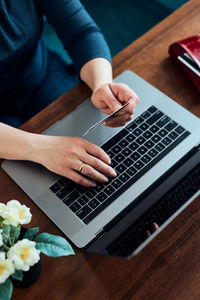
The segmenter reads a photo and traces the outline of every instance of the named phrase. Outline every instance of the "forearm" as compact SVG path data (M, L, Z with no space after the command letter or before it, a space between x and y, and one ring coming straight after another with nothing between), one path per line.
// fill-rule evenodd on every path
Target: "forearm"
M36 161L36 153L38 145L42 137L41 135L35 134L30 133L14 128L3 123L0 123L0 158L6 159L17 160L27 160Z
M112 67L110 63L107 59L101 58L95 58L86 63L81 69L80 74L81 79L93 90L91 91L95 91L103 85L107 83L111 83L112 81Z

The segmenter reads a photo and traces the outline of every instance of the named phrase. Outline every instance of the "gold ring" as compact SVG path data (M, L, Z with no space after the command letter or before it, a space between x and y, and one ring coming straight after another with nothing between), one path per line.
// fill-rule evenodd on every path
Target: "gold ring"
M81 172L83 168L83 167L86 165L82 162L80 166L78 171Z

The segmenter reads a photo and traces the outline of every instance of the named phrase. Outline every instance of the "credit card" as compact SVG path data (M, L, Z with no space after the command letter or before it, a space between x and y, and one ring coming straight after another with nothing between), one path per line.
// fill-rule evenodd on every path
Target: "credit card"
M87 130L83 135L83 136L87 135L90 131L94 130L97 126L110 119L114 116L120 111L124 108L130 103L128 102L126 103L114 112L110 114L110 115L104 118L93 125L89 128Z
M178 56L178 59L184 64L197 75L200 77L200 69L196 63L191 56L186 53L182 54L184 55Z

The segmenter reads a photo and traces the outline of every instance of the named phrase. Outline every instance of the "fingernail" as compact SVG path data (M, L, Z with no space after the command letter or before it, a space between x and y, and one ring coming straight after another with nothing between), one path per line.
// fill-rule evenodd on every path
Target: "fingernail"
M97 186L96 183L91 183L91 187L96 187Z
M108 156L109 161L108 164L111 164L111 158Z
M117 176L117 174L113 169L111 172L112 176Z
M105 176L103 176L103 178L104 182L108 182L110 180Z
M104 127L106 125L106 121L105 120L102 124Z

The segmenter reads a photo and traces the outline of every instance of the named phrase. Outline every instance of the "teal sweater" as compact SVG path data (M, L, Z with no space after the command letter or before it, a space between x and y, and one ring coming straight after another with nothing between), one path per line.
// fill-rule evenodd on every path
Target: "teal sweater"
M43 18L45 15L49 22L54 27L64 46L73 61L77 74L79 74L81 67L88 61L96 57L103 57L111 61L109 49L99 29L82 5L79 0L1 0L0 3L0 99L10 97L21 93L22 91L31 94L40 84L45 75L48 57L46 47L41 39L41 35L43 27Z

